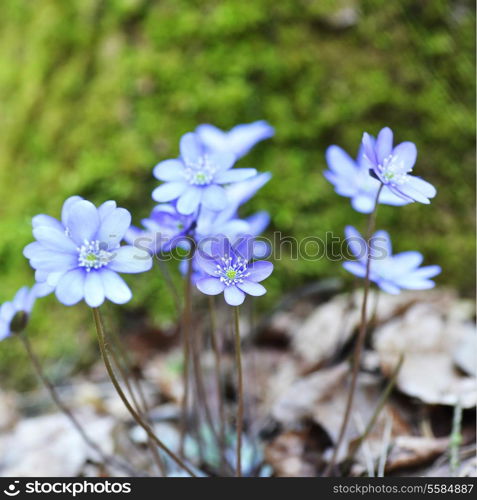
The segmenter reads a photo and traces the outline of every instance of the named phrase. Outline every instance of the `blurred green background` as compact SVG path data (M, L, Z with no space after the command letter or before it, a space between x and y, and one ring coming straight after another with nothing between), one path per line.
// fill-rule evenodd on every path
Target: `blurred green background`
M10 298L19 286L32 283L33 274L21 250L31 239L30 218L38 212L58 216L64 198L77 193L98 203L111 198L132 211L136 223L154 206L149 193L157 184L150 171L157 161L177 155L179 137L205 121L224 128L265 118L277 129L275 138L260 144L240 163L273 173L273 179L246 207L247 214L261 208L271 212L272 229L299 238L331 231L340 235L346 223L364 227L365 217L352 211L348 200L337 196L323 176L325 147L335 142L355 155L363 130L375 134L386 124L395 130L396 141L413 140L420 150L415 172L438 186L438 195L430 207L417 204L398 209L387 207L380 208L379 227L391 231L396 251L416 249L424 253L427 263L440 264L444 270L437 283L454 287L463 295L474 294L475 260L474 215L475 199L474 2L463 0L253 0L161 0L156 2L145 0L1 0L0 15L0 302ZM31 331L41 355L49 359L53 376L62 377L89 360L95 346L86 341L92 332L86 307L65 308L49 297L36 306ZM136 298L122 310L120 318L146 317L149 324L163 324L171 320L172 303L158 271L128 278ZM276 263L276 271L267 285L271 292L259 302L263 308L271 307L285 291L314 280L337 275L349 280L336 261L300 262L285 259ZM0 373L3 385L20 384L28 380L28 369L21 368L22 353L12 339L0 347ZM110 322L118 321L118 307L106 306Z

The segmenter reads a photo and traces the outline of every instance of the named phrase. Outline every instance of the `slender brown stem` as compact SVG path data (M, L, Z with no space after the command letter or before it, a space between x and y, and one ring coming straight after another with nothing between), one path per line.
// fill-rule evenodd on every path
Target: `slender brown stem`
M190 345L191 341L190 337L191 315L191 291L192 283L193 261L192 262L194 250L192 251L188 266L185 284L185 299L184 310L181 327L182 333L183 355L183 393L181 417L179 447L179 453L182 458L184 455L184 450L185 438L187 433L188 411L188 407L190 379Z
M30 341L25 333L20 333L18 336L24 346L34 369L37 375L49 393L51 398L57 406L69 420L74 427L88 446L98 453L104 463L118 467L130 474L137 475L137 472L128 465L118 460L114 457L107 456L102 450L87 434L68 406L64 404L54 386L47 377L43 370L40 362L33 349Z
M237 371L237 397L238 401L237 416L237 436L236 459L236 477L242 477L241 456L243 423L244 402L243 401L243 377L242 366L241 341L239 323L239 306L234 307L234 323L235 343L235 347Z
M208 296L209 311L210 315L210 327L211 345L214 353L215 369L215 375L216 389L218 401L219 421L219 446L221 465L223 467L226 461L225 456L225 413L223 397L221 376L222 372L221 363L221 357L220 348L217 330L217 325L214 296Z
M181 310L181 302L179 294L176 286L167 266L167 263L162 260L160 256L158 256L158 264L162 274L171 292L178 317L180 316Z
M98 339L99 346L104 363L109 376L118 395L137 424L141 426L158 447L165 452L168 456L193 477L196 477L193 471L173 452L157 437L152 429L149 425L133 407L124 393L118 380L114 372L114 370L109 358L110 349L106 342L105 337L104 329L99 309L97 308L92 308Z
M361 318L357 341L355 347L351 383L348 395L346 407L338 438L336 442L330 462L325 472L326 477L333 472L337 458L338 453L343 441L348 425L353 405L357 382L358 375L361 362L361 356L366 336L367 324L367 307L370 284L369 274L370 276L371 255L370 240L374 230L379 199L384 184L381 184L376 195L373 211L369 215L366 240L367 251L366 270L364 285L364 292L361 310Z
M384 390L379 399L376 407L365 429L359 438L354 443L349 452L348 458L352 459L362 444L374 427L375 423L391 393L394 387L405 356L401 354L398 361Z
M148 416L148 409L146 400L138 379L133 375L129 377L132 372L130 368L130 360L122 347L121 343L115 334L112 336L115 349L110 350L111 357L127 389L136 410L150 424ZM148 439L148 447L159 470L162 476L166 476L167 474L164 464L158 451L156 446L149 436ZM135 387L134 389L130 380L130 377L134 383ZM135 389L139 396L139 400L136 398Z

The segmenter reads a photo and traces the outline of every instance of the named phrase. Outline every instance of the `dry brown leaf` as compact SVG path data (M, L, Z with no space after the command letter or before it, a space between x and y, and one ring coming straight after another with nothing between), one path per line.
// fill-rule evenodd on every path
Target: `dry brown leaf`
M417 466L434 459L441 454L447 449L449 442L449 438L432 438L409 436L398 436L394 441L386 463L386 473L401 468L407 468Z
M306 442L306 433L289 431L284 433L279 436L266 447L265 452L266 462L272 466L277 477L312 477L316 476L315 466L304 459Z
M346 343L357 326L359 322L359 309L354 305L353 300L350 296L341 295L335 298L316 309L296 330L291 339L293 349L303 360L307 365L318 365L335 354L344 343Z
M83 467L88 459L98 460L97 453L87 445L68 419L62 414L55 413L38 417L25 419L19 422L13 431L7 435L0 437L0 448L2 452L0 459L1 475L5 477L55 477L75 477L82 473ZM111 454L114 447L113 439L114 419L106 416L98 416L88 411L82 411L78 416L89 436L93 438L101 447L105 453Z
M346 405L349 385L349 366L346 362L328 369L323 369L296 382L290 387L276 403L272 410L272 416L285 426L293 426L306 419L311 419L321 426L327 433L333 442L337 441ZM352 418L349 425L341 448L338 454L338 461L346 457L349 444L361 435L360 429L356 428L357 418L366 424L370 420L382 391L381 378L368 374L360 374L355 395ZM393 435L406 434L410 432L409 428L397 409L392 404L386 404L367 439L371 452L375 458L379 455L385 416L390 415L393 422ZM364 458L359 452L358 456L360 460Z
M381 367L385 375L390 375L400 354L404 352L405 358L397 379L397 385L402 392L430 404L455 405L458 401L463 408L471 408L477 404L477 387L475 377L461 376L454 367L452 354L465 332L464 324L434 303L415 304L401 316L384 325L375 332L374 345L380 357Z
M457 366L463 371L472 376L477 377L477 334L475 325L467 324L462 337L454 349L453 358Z

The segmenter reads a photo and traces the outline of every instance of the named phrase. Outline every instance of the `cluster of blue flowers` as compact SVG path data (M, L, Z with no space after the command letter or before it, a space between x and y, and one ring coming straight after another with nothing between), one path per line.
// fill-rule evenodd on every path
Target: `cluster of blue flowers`
M208 294L223 293L228 304L238 305L244 301L245 294L262 295L266 290L257 282L266 278L274 268L270 262L251 261L255 257L265 255L267 249L262 245L248 243L268 226L270 216L264 211L243 219L238 216L239 207L254 195L272 176L268 173L258 174L255 168L233 168L235 163L257 143L274 135L274 129L263 120L255 123L240 125L226 132L211 125L201 125L192 133L185 134L180 141L180 154L178 158L160 162L153 171L155 177L164 182L152 192L152 198L159 203L152 211L150 217L142 221L143 229L131 226L131 213L111 200L97 206L79 196L72 196L63 203L60 220L43 213L32 218L34 242L25 247L24 254L35 271L36 284L30 289L25 287L19 290L12 302L5 302L0 309L0 340L9 336L14 328L15 318L27 319L36 299L53 292L62 304L71 306L83 300L92 308L98 308L106 299L117 304L124 304L132 298L131 290L119 274L141 273L152 269L153 255L170 251L177 247L201 249L193 254L193 278L199 289ZM200 243L211 239L216 242L209 250L208 258L213 258L220 262L220 270L210 275L211 269ZM247 244L238 244L242 237ZM184 260L181 268L188 265Z
M333 145L328 148L326 155L329 170L324 172L325 177L334 185L336 193L351 198L352 207L357 211L363 213L372 213L379 203L400 206L417 201L427 205L436 194L436 188L426 181L410 174L415 164L417 156L416 146L411 142L403 142L393 148L393 134L390 128L385 127L379 133L376 139L368 133L364 133L356 162L340 147ZM345 269L359 278L366 278L369 256L369 279L375 283L383 290L392 294L397 294L403 289L419 290L433 288L434 282L430 279L442 271L438 265L419 267L424 258L418 251L407 251L393 256L390 235L384 231L378 231L369 237L369 250L368 243L355 228L348 226L345 231L349 247L356 260L343 263Z
M177 247L192 250L192 255L180 263L184 275L190 260L193 281L199 290L208 295L223 294L227 303L236 307L243 302L246 294L257 296L265 294L265 288L258 283L270 275L274 265L264 260L269 250L267 245L255 240L269 224L270 216L264 211L245 218L240 217L238 209L271 179L270 173L259 173L253 168L235 168L235 163L260 141L271 137L275 131L265 121L241 125L225 132L211 125L201 125L181 138L178 158L162 161L153 168L154 176L162 182L151 195L157 203L149 217L142 220L142 229L131 225L131 213L108 200L98 207L77 195L68 198L63 205L60 220L45 214L35 216L32 221L34 241L23 250L35 272L36 284L31 290L22 288L12 302L5 303L0 310L0 340L10 334L10 325L18 313L29 314L36 298L53 292L61 303L70 306L83 300L92 308L98 307L106 300L123 305L131 299L132 293L120 274L141 273L151 269L154 257ZM330 146L326 153L328 168L323 174L334 186L337 193L350 199L354 210L370 214L378 203L399 206L414 202L429 204L436 193L435 188L423 179L410 174L416 161L417 151L414 143L406 142L393 146L393 132L385 127L375 138L365 132L356 161L338 146ZM423 259L421 254L415 251L392 255L389 234L379 230L372 238L384 241L385 255L378 257L371 249L369 279L388 293L398 293L402 289L426 289L435 286L431 278L440 272L439 266L419 267ZM359 277L365 277L368 257L367 243L355 228L348 227L345 232L356 260L344 263L345 269Z

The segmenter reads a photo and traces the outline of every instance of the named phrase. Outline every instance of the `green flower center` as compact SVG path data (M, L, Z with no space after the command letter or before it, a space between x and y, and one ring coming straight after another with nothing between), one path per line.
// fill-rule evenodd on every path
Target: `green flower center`
M235 279L235 278L237 275L237 271L232 269L228 269L230 270L227 270L225 274L226 274L227 278L229 278L231 280Z

